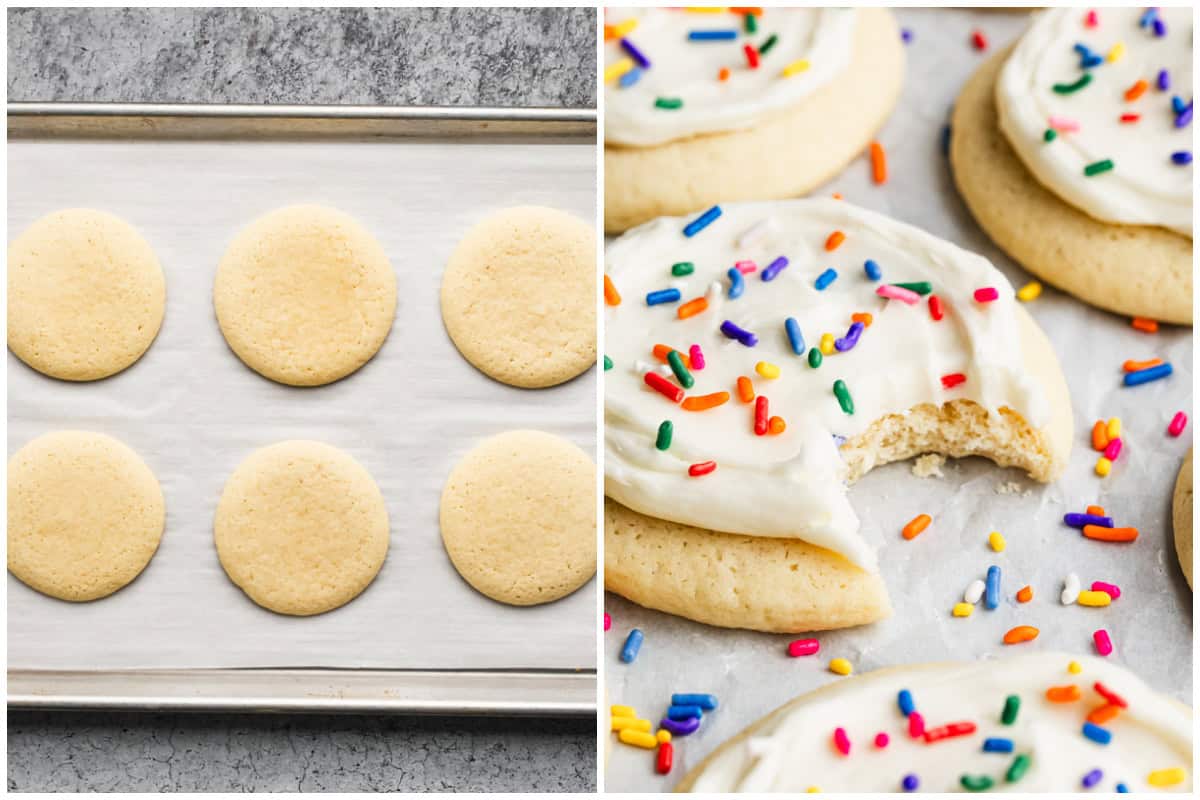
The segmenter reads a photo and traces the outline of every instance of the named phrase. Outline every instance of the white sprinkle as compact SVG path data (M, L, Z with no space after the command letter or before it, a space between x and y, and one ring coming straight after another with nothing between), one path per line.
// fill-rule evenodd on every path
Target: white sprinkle
M981 598L985 590L985 585L984 581L978 579L970 583L964 593L964 601L970 604L977 604Z
M760 242L770 233L774 230L774 221L773 217L767 217L754 225L741 234L736 243L739 248L751 247Z
M1078 575L1074 573L1069 573L1064 580L1064 588L1061 594L1061 601L1063 605L1070 605L1076 603L1081 589L1081 584Z
M656 370L656 366L640 360L634 360L632 367L632 371L639 376Z

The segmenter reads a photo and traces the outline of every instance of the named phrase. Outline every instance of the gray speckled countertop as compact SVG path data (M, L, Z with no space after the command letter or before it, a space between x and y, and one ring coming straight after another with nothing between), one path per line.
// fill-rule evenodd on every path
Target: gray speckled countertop
M595 107L595 12L590 9L57 9L8 10L8 100L15 101L214 102ZM8 719L8 790L13 791L594 791L596 783L593 720L467 719L344 716L284 716L9 712Z

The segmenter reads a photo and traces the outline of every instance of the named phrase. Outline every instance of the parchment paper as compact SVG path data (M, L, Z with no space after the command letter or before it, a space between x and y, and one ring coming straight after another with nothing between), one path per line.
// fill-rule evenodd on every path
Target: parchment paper
M438 526L438 500L449 469L481 439L508 429L533 428L561 434L595 455L595 370L556 388L528 391L503 385L475 370L459 355L443 329L439 307L440 276L449 254L470 225L491 211L518 204L543 204L594 220L595 148L586 143L502 143L466 139L444 142L405 140L349 142L14 142L8 148L9 236L47 212L74 205L111 210L134 225L156 250L166 274L168 302L162 332L142 360L114 378L76 385L47 378L8 354L9 455L38 434L67 427L113 434L137 451L158 477L166 498L167 526L159 551L138 580L106 600L73 605L40 595L8 576L8 664L16 668L221 667L309 666L399 668L579 668L595 666L595 581L557 603L529 608L506 607L477 593L459 577L443 551ZM211 289L217 262L234 233L259 215L284 204L330 204L356 217L380 240L397 274L399 302L394 327L378 355L360 371L331 386L302 389L281 386L247 369L226 346L212 310ZM335 612L311 618L288 618L257 607L225 577L212 544L213 514L225 480L252 450L288 438L314 438L346 450L372 473L387 503L392 536L387 561L373 584L357 599Z
M696 735L676 740L674 772L664 778L655 774L652 754L613 741L604 787L610 791L666 791L722 742L789 699L840 678L826 671L830 658L847 657L858 672L902 664L1004 656L1003 632L1021 623L1040 627L1040 637L1022 649L1093 654L1092 631L1104 626L1113 636L1114 658L1161 691L1190 704L1192 699L1192 596L1176 561L1171 522L1171 501L1176 474L1192 442L1193 423L1181 438L1167 437L1166 426L1177 409L1192 413L1193 348L1190 328L1161 327L1157 336L1137 332L1125 318L1096 310L1047 286L1040 299L1027 307L1055 345L1072 393L1076 433L1070 465L1061 480L1047 487L978 458L946 462L942 479L914 477L907 462L873 470L849 491L869 542L879 546L881 568L896 612L890 619L867 627L813 635L822 642L819 656L795 659L786 655L787 642L798 637L716 629L640 608L609 592L604 600L614 626L605 636L602 667L611 703L631 704L657 724L674 692L713 692L721 702ZM1032 278L994 246L973 220L956 191L941 146L941 130L961 86L986 56L972 49L970 35L976 27L988 35L991 52L1014 40L1027 24L1025 13L899 8L900 25L913 29L903 96L880 137L887 151L890 177L886 186L873 186L865 155L815 194L839 191L849 200L916 225L991 259L1018 289ZM1141 538L1127 546L1091 542L1062 523L1062 514L1099 502L1120 524L1138 527ZM982 578L991 563L1002 567L1004 603L994 612L979 605L970 619L951 618L950 609L973 579ZM1108 478L1094 476L1090 432L1094 420L1122 416L1125 448ZM1121 586L1122 597L1106 609L1060 605L1061 579L1073 570L1085 581L1106 580ZM1176 372L1166 380L1131 389L1119 386L1123 359L1170 359ZM636 663L627 666L618 659L623 640L633 626L644 630L645 640ZM901 539L900 527L922 511L935 517L932 526L912 542ZM993 554L986 539L996 529L1007 537L1007 551ZM1017 605L1013 595L1026 583L1034 587L1034 601ZM1002 493L1010 481L1020 487L1016 493Z

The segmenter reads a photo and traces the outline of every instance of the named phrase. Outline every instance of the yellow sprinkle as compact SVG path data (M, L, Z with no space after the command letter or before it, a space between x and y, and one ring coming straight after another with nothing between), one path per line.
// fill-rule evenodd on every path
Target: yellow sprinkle
M1102 477L1107 476L1111 469L1112 463L1108 458L1101 456L1096 463L1095 468L1096 474Z
M656 737L648 732L644 732L628 729L624 729L619 732L618 737L621 742L645 749L654 749L658 746L658 741Z
M672 737L671 732L666 729L659 729L656 733L656 738L659 743L667 743L671 741Z
M853 670L853 666L847 659L841 658L834 658L829 665L829 669L836 674L845 676L851 674Z
M723 7L685 7L685 11L692 13L721 13L727 10Z
M619 39L626 36L636 28L638 24L638 18L632 17L612 26L613 32Z
M1116 438L1120 438L1122 431L1122 423L1120 417L1113 417L1108 420L1106 428L1107 434L1110 441Z
M1082 670L1082 666L1076 661L1070 661L1067 668L1069 673L1074 674L1079 674Z
M991 548L996 552L1003 552L1006 547L1006 541L1002 534L996 531L992 531L989 535L988 541Z
M636 712L632 706L620 705L610 705L610 713L611 717L636 717Z
M811 786L806 789L806 793L819 793L820 789L816 786Z
M633 60L629 58L623 58L605 68L604 77L605 83L612 82L631 70L634 66Z
M1101 591L1092 591L1086 590L1080 592L1077 601L1080 605L1094 607L1101 607L1110 605L1111 601L1111 597L1107 592Z
M616 731L630 730L635 731L650 732L651 724L648 719L639 719L635 717L613 717L611 721L611 730Z
M1106 60L1109 62L1117 62L1124 54L1126 48L1124 42L1117 42L1106 55Z
M808 70L810 66L808 59L798 59L788 64L783 68L782 73L783 77L790 77L794 75Z
M969 617L973 613L974 605L970 603L961 602L954 605L952 612L954 617Z
M1153 786L1159 787L1176 785L1183 782L1186 778L1186 770L1182 767L1176 767L1172 768L1152 771L1147 778L1147 782Z
M780 373L780 368L776 365L763 361L756 363L755 369L758 374L763 377L769 379L775 379L779 377Z
M1029 302L1038 298L1042 291L1042 285L1036 281L1032 281L1021 288L1017 293L1017 298L1023 302Z
M835 350L834 341L835 343L835 338L833 334L829 333L822 334L820 341L819 348L823 355L832 355Z

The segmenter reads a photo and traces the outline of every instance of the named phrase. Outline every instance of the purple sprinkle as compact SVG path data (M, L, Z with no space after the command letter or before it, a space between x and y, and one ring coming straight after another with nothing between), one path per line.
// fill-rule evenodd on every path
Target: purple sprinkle
M646 69L650 67L650 62L646 56L626 37L620 40L620 46L642 69Z
M1170 78L1168 70L1162 69L1158 72L1157 77L1156 85L1159 91L1167 91L1170 87Z
M763 269L761 275L761 279L765 282L773 280L784 269L788 266L789 260L784 256L779 256Z
M1082 783L1083 787L1090 788L1099 783L1103 776L1101 769L1094 769L1083 776Z
M1193 114L1193 102L1190 100L1176 118L1174 123L1176 128L1181 128L1185 127L1191 122Z
M1172 162L1178 165L1186 165L1192 162L1193 158L1191 151L1179 151L1172 153L1171 158Z
M901 37L903 42L908 43L913 40L913 33L911 29L907 28L901 28Z
M727 337L738 341L745 346L752 347L756 345L758 340L756 335L741 328L729 320L724 320L720 327L721 332Z
M865 327L862 322L854 322L850 327L845 337L837 339L834 344L835 348L838 352L845 352L851 350L857 343Z
M1063 516L1065 524L1072 527L1081 529L1086 525L1093 525L1110 528L1114 527L1114 521L1111 517L1077 513L1068 513Z
M692 717L682 720L674 720L667 718L660 720L660 727L669 731L675 736L687 736L695 732L700 726L701 720L697 717Z
M1156 16L1152 24L1153 30L1156 37L1164 37L1166 34L1166 26L1161 17Z

